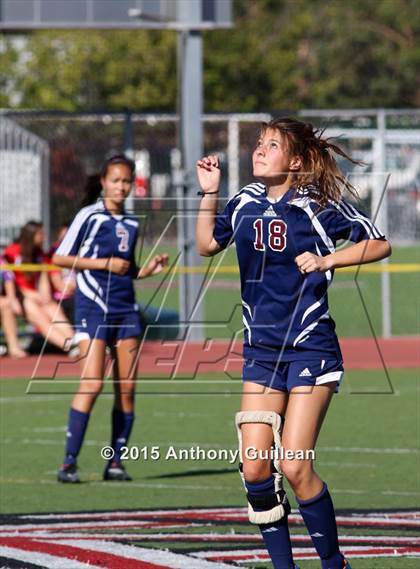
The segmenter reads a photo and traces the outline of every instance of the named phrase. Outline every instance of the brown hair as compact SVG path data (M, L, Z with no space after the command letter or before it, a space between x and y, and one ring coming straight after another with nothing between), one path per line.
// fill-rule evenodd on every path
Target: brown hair
M81 203L81 208L95 203L101 195L102 189L101 179L106 177L110 166L115 165L126 165L130 171L132 181L134 180L135 174L135 162L123 154L111 155L107 160L105 160L101 168L100 173L88 175L84 189L84 196Z
M100 173L100 177L101 179L106 177L109 167L113 165L123 165L127 166L130 171L132 180L134 180L135 172L135 162L123 154L118 154L112 156L105 160L102 166Z
M285 138L290 155L301 157L303 163L301 171L295 174L295 179L298 187L309 185L314 185L316 190L313 197L321 206L325 206L329 199L339 201L344 190L349 191L353 196L358 197L357 191L347 179L338 166L334 154L339 155L354 164L362 164L346 154L343 150L326 138L321 138L325 129L317 129L311 124L292 118L280 117L263 124L260 135L264 134L268 128L276 130Z
M21 255L23 263L33 263L36 259L37 254L40 250L40 247L34 244L35 235L44 225L40 222L31 220L26 223L21 229L19 236L17 240L21 247Z

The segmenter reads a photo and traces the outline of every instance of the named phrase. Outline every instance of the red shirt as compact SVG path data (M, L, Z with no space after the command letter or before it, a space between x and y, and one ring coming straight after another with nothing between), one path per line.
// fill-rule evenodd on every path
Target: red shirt
M23 289L36 290L37 288L41 272L36 271L30 272L14 271L15 279L15 283L18 289ZM7 262L8 263L17 265L22 264L21 247L20 243L13 243L6 248L4 252L4 256ZM34 257L31 263L39 264L44 263L48 263L48 259L41 249L36 249L34 252Z

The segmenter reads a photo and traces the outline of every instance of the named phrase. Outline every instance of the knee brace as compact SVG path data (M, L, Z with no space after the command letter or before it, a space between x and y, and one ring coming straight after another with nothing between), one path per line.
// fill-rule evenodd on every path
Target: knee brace
M272 471L274 479L274 492L263 496L251 496L247 492L248 506L248 516L251 523L260 524L265 524L277 521L288 515L290 511L290 506L288 502L286 494L283 488L283 476L280 467L279 454L281 446L281 435L282 420L281 416L274 412L270 411L246 411L244 412L238 412L235 419L238 437L240 462L239 467L240 474L246 491L247 491L242 466L243 462L243 450L241 426L244 424L257 424L261 423L270 425L272 429L274 442L273 445ZM257 511L253 508L262 508L262 511Z

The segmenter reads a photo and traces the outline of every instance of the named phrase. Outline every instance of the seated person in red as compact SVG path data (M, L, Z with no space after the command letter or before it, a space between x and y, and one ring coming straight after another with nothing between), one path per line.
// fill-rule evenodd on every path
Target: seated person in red
M35 271L24 271L14 270L17 297L20 301L22 314L28 322L35 326L48 341L63 350L67 352L73 347L73 341L74 331L60 307L51 297L51 291L47 272ZM44 235L43 227L41 223L34 221L29 221L23 226L16 242L8 246L3 253L7 262L15 265L24 264L40 264L48 261L42 250Z
M4 336L7 346L7 353L10 357L17 358L21 358L27 355L25 351L20 347L18 339L15 311L19 311L19 304L15 296L14 277L12 271L0 269L0 321L4 332ZM4 258L0 256L0 265L7 263Z

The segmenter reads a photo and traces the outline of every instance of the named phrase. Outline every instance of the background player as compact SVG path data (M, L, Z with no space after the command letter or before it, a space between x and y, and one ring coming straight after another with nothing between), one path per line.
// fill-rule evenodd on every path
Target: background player
M122 154L106 160L102 168L100 178L103 191L103 199L85 207L78 213L53 258L53 262L62 267L72 268L77 271L77 280L75 322L80 343L82 370L80 386L74 397L69 415L64 463L58 471L58 480L62 482L78 483L77 460L94 403L102 388L105 368L106 346L112 349L115 400L112 412L112 426L111 445L114 450L114 456L107 465L104 472L104 480L131 480L120 460L121 447L127 444L133 426L135 385L140 328L132 278L143 278L159 273L168 262L168 255L156 255L148 265L139 269L135 262L135 249L138 232L138 221L125 213L124 202L130 192L134 176L135 164Z
M216 215L220 176L219 162L217 156L208 156L197 162L197 172L203 196L197 223L197 244L200 255L213 256L235 241L239 264L245 329L242 410L237 417L242 448L254 447L262 452L255 461L243 457L243 475L248 498L251 521L258 522L275 569L294 569L287 519L288 505L283 490L275 484L279 479L265 453L272 447L275 417L284 416L282 447L290 451L313 450L333 393L338 387L343 375L342 358L335 331L335 325L328 311L327 291L335 268L377 261L390 254L390 246L381 233L366 216L341 198L343 190L355 191L340 171L334 158L334 153L350 159L343 151L323 138L310 124L286 118L263 124L253 156L253 174L263 182L248 185L230 200L222 214ZM281 460L281 469L294 491L302 516L325 569L341 569L349 566L339 549L334 509L327 486L314 471L312 459L302 460ZM357 243L336 252L335 244L341 238Z

